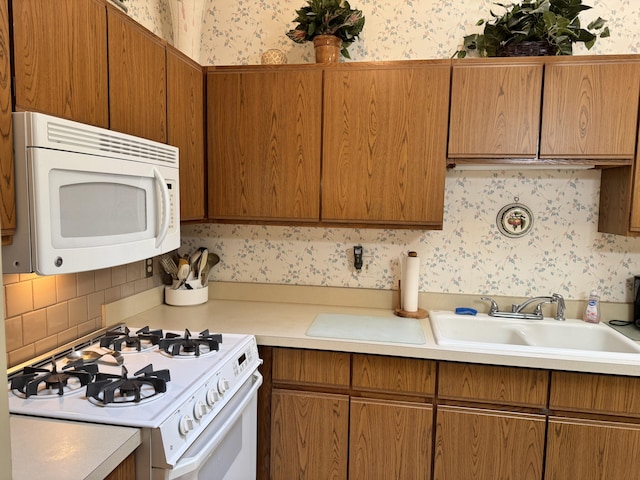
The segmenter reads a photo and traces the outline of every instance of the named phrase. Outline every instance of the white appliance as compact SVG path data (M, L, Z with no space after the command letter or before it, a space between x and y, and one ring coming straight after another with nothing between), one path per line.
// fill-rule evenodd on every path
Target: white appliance
M129 263L158 255L180 247L179 202L179 155L176 147L35 112L14 112L13 116L17 230L11 245L3 247L3 274L33 272L44 275L70 273L93 270Z
M208 331L193 335L189 332L167 332L119 327L116 331L106 331L72 348L103 352L107 348L119 350L122 364L118 365L108 355L92 366L99 371L82 381L85 365L74 365L68 370L70 348L62 348L55 352L55 361L48 353L27 366L23 365L9 370L9 409L10 413L141 428L142 443L136 451L136 479L141 480L197 479L204 480L252 480L256 475L257 429L257 391L262 383L262 377L256 368L261 364L254 335L233 334L209 335ZM141 351L127 339L140 339ZM130 384L139 382L139 392L135 393ZM208 339L216 337L222 341L214 340L213 346Z

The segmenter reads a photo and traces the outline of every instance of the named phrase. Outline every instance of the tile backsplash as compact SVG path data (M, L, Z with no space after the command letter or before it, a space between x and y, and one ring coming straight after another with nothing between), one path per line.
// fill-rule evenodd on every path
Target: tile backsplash
M41 276L34 274L3 274L5 308L5 326L8 367L13 366L78 338L102 327L102 305L145 291L162 283L157 257L154 261L154 275L147 278L145 274L145 262L141 261L121 266L94 271L53 276Z

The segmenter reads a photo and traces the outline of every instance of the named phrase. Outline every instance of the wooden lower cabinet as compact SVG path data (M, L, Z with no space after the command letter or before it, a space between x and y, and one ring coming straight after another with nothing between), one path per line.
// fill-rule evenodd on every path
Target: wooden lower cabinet
M496 480L500 479L537 480L542 479L545 436L545 416L474 408L440 406L437 413L434 460L434 480ZM567 476L565 479L582 477ZM571 455L577 453L572 450Z
M612 422L557 418L551 417L549 421L545 480L579 479L584 480L628 480L637 478L640 474L638 460L640 456L640 425Z
M290 480L295 479L316 480L338 480L347 478L349 398L347 395L292 391L276 389L272 395L271 452L271 462L270 471L272 480Z
M431 435L433 411L431 405L411 403L399 401L351 398L349 445L349 480L376 480L400 479L405 480L426 480L430 478L430 474L432 439Z

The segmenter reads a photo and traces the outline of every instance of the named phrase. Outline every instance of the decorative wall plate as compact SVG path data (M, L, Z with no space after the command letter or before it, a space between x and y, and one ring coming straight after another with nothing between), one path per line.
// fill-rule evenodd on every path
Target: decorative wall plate
M526 206L518 203L517 196L514 203L506 205L498 212L496 220L499 231L504 235L511 238L517 238L525 235L530 232L534 221L533 215L530 209Z

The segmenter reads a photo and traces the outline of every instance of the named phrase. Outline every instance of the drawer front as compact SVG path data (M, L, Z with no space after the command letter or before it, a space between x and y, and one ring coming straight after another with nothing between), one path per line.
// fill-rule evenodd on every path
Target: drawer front
M470 364L441 362L439 366L439 379L438 396L442 399L462 400L509 405L545 408L547 401L548 383L548 372L534 369Z
M436 363L434 361L397 357L357 354L353 355L353 372L352 387L357 389L395 393L414 394L432 396L435 392Z
M632 377L566 372L552 372L550 408L557 410L580 411L588 413L594 413L635 417L640 417L640 377Z
M272 374L274 382L290 382L344 387L348 387L350 383L350 353L315 350L276 348L273 353L273 367Z

